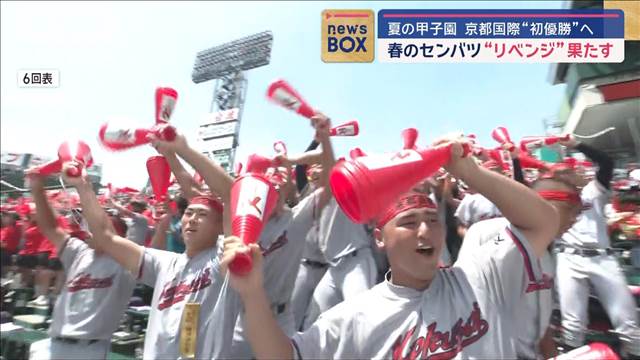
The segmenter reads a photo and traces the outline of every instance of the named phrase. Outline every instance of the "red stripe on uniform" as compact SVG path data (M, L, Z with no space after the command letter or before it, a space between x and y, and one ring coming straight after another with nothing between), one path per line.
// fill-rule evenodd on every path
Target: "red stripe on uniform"
M534 285L534 288L537 285L532 266L531 260L527 251L526 251L522 242L509 228L506 228L506 231L513 241L521 254L523 258L526 272L529 280L530 285L527 288L526 293L537 290L532 287L531 285Z

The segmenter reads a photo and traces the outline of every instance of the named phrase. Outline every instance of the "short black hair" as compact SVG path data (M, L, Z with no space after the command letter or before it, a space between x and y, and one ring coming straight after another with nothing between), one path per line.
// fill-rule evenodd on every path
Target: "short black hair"
M130 202L132 209L136 212L140 211L140 212L145 210L147 207L147 206L146 202L138 200L134 200Z

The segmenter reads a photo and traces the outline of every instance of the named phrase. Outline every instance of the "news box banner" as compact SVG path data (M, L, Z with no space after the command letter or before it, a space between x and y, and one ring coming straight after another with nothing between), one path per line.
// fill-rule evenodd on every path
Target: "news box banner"
M382 10L378 11L377 46L378 61L392 63L447 63L451 62L488 63L510 62L517 63L560 63L567 62L618 63L624 61L624 14L622 10L612 9L587 9L581 10Z

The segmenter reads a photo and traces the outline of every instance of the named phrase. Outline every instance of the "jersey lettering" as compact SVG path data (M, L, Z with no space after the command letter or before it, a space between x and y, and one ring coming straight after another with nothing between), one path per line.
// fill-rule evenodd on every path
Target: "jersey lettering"
M442 332L436 330L438 323L434 322L427 326L427 333L410 343L410 340L414 334L418 326L417 324L403 335L399 336L392 348L392 359L397 360L436 359L444 360L453 358L466 347L474 343L487 333L489 328L489 324L482 316L478 303L474 301L472 312L467 320L463 325L463 319L459 318L450 331ZM408 355L403 356L404 352Z
M287 233L288 232L284 231L281 236L278 237L276 241L275 241L270 245L268 249L262 251L263 256L267 256L268 255L274 251L284 246L285 246L288 241L287 237Z
M163 310L171 306L184 300L186 296L192 293L196 293L198 291L211 285L212 282L210 274L211 274L211 269L207 267L201 274L197 276L190 282L182 281L176 285L172 286L172 281L165 284L161 293L157 308L159 310Z
M92 278L90 274L82 272L77 275L72 279L67 282L67 290L71 293L83 290L89 289L108 288L113 285L113 279L116 275L111 275L110 277L102 278Z

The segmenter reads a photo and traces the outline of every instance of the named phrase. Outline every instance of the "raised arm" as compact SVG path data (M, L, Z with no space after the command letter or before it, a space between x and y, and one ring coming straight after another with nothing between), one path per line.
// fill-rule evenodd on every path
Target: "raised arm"
M195 169L200 174L211 191L216 195L220 196L224 205L223 219L225 234L230 234L230 195L233 178L220 166L212 161L204 155L189 146L184 136L179 134L174 141L170 142L163 141L151 136L152 143L159 151L163 152L173 150L177 155L181 157Z
M316 129L316 141L318 141L322 147L321 159L322 171L318 183L318 188L322 188L318 203L318 210L323 209L331 199L332 195L331 188L329 184L329 176L335 164L335 158L329 132L331 127L331 120L323 114L317 113L312 119L312 123Z
M306 170L307 172L308 165L304 164L298 164L295 168L296 184L298 192L301 194L308 182L307 177ZM316 149L319 145L318 141L313 140L304 152L308 152Z
M452 153L452 159L446 167L449 172L461 179L496 205L503 215L512 224L520 229L528 239L537 256L542 256L546 250L547 246L552 242L559 225L557 212L551 204L540 197L536 192L513 180L504 176L480 167L469 157L462 158L462 147L460 142L454 142Z
M29 181L32 195L36 208L36 222L40 232L52 242L56 247L58 252L60 252L68 235L58 224L55 213L49 202L45 193L44 184L44 179L41 175L30 174L29 177Z
M126 217L132 217L138 215L139 215L124 206L117 201L113 199L108 199L109 205L114 208L122 215Z
M613 176L614 163L610 156L604 152L586 144L578 142L572 135L568 141L560 142L561 144L570 148L573 148L583 153L587 157L598 165L598 170L596 174L596 178L601 185L610 190L610 181L612 180Z
M120 237L116 234L106 213L101 207L86 174L84 169L82 176L75 178L64 176L66 182L76 187L83 209L83 214L87 222L92 235L95 248L105 252L125 268L133 274L137 274L141 258L143 254L143 247L125 238Z
M167 233L169 230L172 217L171 213L165 213L156 223L155 231L153 236L151 246L154 248L162 250L167 250L167 243L166 245L167 237Z
M250 273L240 277L229 272L231 287L237 291L243 302L245 311L244 324L248 340L257 359L291 359L293 355L293 348L290 340L283 331L275 319L266 293L263 286L263 259L260 248L257 244L245 245L238 237L227 237L224 242L224 250L221 264L223 271L227 270L228 265L238 253L249 253L253 260L253 265Z
M194 197L202 194L202 190L179 160L174 152L164 147L158 147L157 149L159 153L165 157L181 189L183 196L188 200Z

